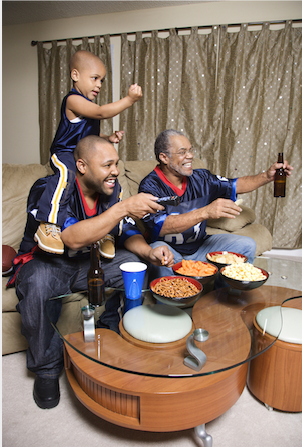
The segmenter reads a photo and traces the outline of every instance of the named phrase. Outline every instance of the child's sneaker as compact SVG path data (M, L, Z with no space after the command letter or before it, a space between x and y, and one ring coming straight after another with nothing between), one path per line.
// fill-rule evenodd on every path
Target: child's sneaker
M100 253L104 258L113 259L115 256L115 241L114 237L110 234L108 234L101 239L100 238L99 245L99 249Z
M58 225L50 223L41 222L34 236L34 239L37 243L40 249L47 252L57 254L64 254L64 245L61 239L61 229Z

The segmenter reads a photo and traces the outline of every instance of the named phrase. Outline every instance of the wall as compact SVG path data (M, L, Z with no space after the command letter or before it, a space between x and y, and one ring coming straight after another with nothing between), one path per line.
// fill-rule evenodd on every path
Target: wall
M110 34L134 31L231 23L267 21L302 18L302 2L279 1L257 2L241 1L243 2L212 2L198 3L185 6L177 6L102 15L79 17L71 19L54 20L14 26L4 26L2 40L3 47L2 56L2 119L3 123L2 142L3 163L39 163L38 81L37 68L37 49L30 44L32 40L51 40L110 33ZM113 38L114 56L114 100L119 99L119 77L118 69L120 57L119 38Z

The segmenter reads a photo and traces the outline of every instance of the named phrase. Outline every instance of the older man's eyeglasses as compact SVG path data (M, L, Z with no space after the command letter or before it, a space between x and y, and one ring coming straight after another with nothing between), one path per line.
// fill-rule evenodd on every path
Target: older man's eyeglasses
M181 149L174 153L172 153L172 155L176 155L180 157L185 157L187 154L194 155L195 151L196 150L192 147L188 149Z

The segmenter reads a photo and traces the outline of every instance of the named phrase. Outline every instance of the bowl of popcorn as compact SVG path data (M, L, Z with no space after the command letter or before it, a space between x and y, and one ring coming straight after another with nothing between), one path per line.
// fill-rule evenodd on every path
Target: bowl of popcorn
M217 266L219 269L228 265L235 264L239 264L247 262L247 257L241 254L233 252L223 251L216 251L208 253L207 253L206 257L209 262Z
M232 264L224 267L220 269L220 274L222 278L226 281L231 288L242 290L249 290L257 288L263 285L267 280L269 276L269 273L263 269L256 267L252 264L248 263L242 263L240 264Z

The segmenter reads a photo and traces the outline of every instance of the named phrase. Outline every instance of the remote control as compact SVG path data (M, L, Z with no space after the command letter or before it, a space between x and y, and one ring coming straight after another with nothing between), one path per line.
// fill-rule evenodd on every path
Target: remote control
M180 198L177 196L170 196L168 197L164 197L157 200L157 204L158 203L163 206L169 205L176 206L180 203Z

